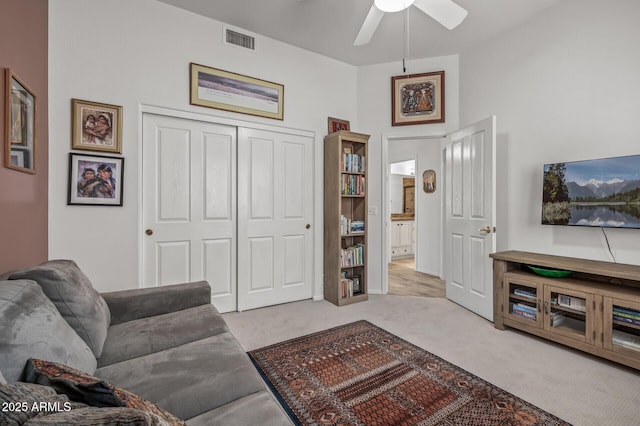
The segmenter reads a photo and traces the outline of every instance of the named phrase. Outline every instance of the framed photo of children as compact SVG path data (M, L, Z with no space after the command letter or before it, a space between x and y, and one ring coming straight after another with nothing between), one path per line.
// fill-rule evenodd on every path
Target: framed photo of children
M124 157L93 156L84 154L70 153L68 205L95 205L122 206Z
M444 71L433 72L392 77L392 126L424 124L445 123L445 79Z
M87 101L76 99L72 99L72 149L81 150L98 151L114 153L121 153L122 113L122 107L119 106Z

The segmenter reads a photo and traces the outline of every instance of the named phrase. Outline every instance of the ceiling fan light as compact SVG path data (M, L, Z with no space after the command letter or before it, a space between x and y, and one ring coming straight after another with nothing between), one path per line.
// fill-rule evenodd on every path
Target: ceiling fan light
M414 0L374 0L375 6L380 10L384 12L397 12L403 10L407 8L413 4Z

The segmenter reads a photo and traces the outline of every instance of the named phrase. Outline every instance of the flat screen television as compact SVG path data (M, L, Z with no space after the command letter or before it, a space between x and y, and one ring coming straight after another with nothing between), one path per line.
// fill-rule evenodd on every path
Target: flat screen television
M542 224L624 228L640 228L640 155L629 156L549 164L544 165L542 215Z

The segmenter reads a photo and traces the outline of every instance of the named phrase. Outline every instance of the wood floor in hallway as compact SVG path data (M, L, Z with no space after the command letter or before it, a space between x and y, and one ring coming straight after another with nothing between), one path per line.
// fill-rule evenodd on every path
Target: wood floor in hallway
M413 258L407 259L398 259L389 263L388 272L388 294L399 295L406 295L432 297L445 297L445 282L439 278L435 276L415 271L415 262Z

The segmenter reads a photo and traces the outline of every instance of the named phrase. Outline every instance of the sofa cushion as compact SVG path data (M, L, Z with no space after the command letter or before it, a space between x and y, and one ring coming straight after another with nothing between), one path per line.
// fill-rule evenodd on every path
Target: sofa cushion
M84 407L68 411L60 412L34 418L23 425L28 426L42 426L46 425L57 426L115 426L167 426L171 424L153 413L145 412L141 410L123 407Z
M22 425L30 419L42 414L41 403L53 406L57 406L60 410L70 410L73 406L68 397L64 395L58 395L53 388L46 386L29 383L15 382L15 383L0 385L0 423L4 426Z
M211 304L211 287L207 281L198 281L178 284L163 285L156 287L149 287L108 292L101 294L108 306L111 314L111 325L122 323L143 318L156 316L191 308L202 305Z
M42 287L44 292L59 310L63 317L89 346L97 359L100 357L110 322L110 313L106 303L102 297L92 286L89 280L73 260L54 260L43 263L36 267L15 272L11 274L10 279L30 279L35 281Z
M28 280L0 281L0 284L0 353L0 362L3 374L8 382L20 381L27 360L32 357L42 358L63 363L93 373L97 364L94 355L87 345L63 318L51 301L47 298L38 284Z
M109 329L101 357L98 361L98 366L100 367L161 351L228 331L227 325L213 305L209 304L175 312L113 325Z
M188 426L204 426L215 425L236 426L257 425L280 426L291 426L293 423L269 392L265 390L260 392L254 393L204 413L196 417L187 420Z
M243 349L230 333L224 333L174 348L99 368L96 372L96 376L103 378L160 405L183 419L191 418L247 395L266 389L265 384Z
M125 407L139 409L159 416L172 425L184 426L184 422L169 412L127 390L85 373L62 364L35 359L30 359L25 369L25 381L51 386L59 393L65 394L72 400L96 407Z

